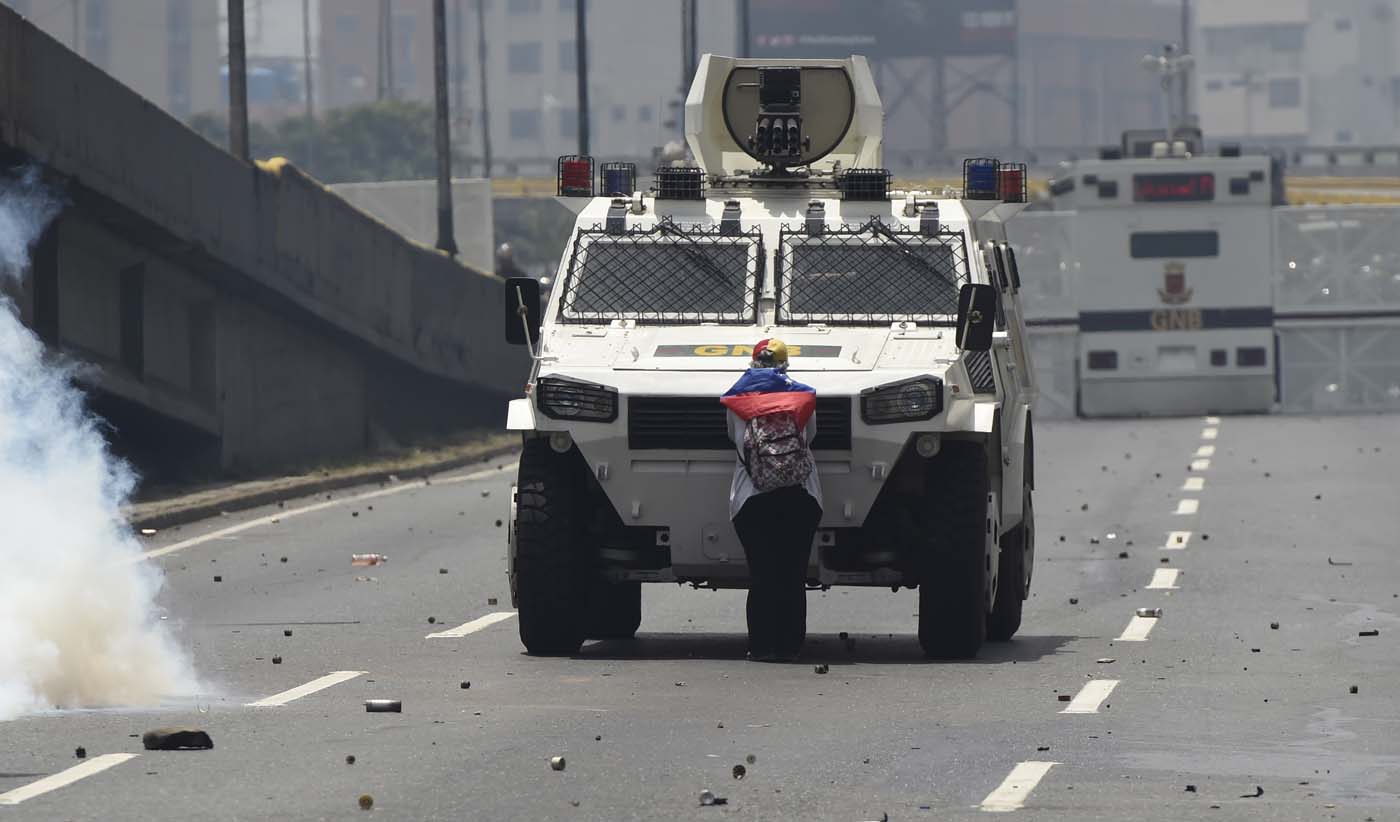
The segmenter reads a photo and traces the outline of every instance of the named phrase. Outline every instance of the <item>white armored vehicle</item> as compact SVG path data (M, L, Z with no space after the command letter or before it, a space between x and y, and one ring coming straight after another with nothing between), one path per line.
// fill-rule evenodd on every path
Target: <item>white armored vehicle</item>
M735 459L719 397L748 366L755 341L779 337L789 346L793 377L818 391L815 454L825 505L807 569L809 586L885 586L920 590L918 639L931 657L974 657L985 638L1007 639L1019 628L1034 552L1031 400L1034 390L1018 293L1021 279L1003 224L1024 207L1025 170L986 159L966 161L963 192L890 192L890 173L881 166L882 110L866 59L766 61L706 55L685 103L686 138L696 166L661 166L650 191L637 192L634 167L569 156L559 161L559 192L579 216L546 307L534 279L510 278L506 288L507 336L531 347L534 363L524 397L510 402L507 426L525 439L509 534L509 572L524 646L534 654L571 654L587 639L629 638L639 628L643 582L746 588L745 555L728 517L728 495Z

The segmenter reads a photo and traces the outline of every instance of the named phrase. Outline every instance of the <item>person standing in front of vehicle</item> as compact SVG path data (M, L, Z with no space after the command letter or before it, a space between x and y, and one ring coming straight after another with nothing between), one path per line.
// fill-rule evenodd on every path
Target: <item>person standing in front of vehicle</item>
M822 513L821 490L810 444L816 433L815 390L794 380L787 374L788 352L783 341L768 338L755 345L750 369L720 398L727 410L728 428L738 454L730 492L730 515L748 563L750 580L747 607L750 658L761 661L793 661L799 656L806 634L806 579L812 541Z

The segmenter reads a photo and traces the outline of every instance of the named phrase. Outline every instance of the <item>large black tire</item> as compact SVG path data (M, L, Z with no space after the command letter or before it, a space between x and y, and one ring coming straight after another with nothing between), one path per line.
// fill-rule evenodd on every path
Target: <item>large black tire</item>
M943 659L975 658L984 640L987 621L986 582L987 568L985 547L989 477L985 451L981 443L946 441L939 455L927 466L927 505L923 515L926 539L922 552L919 591L919 641L927 657Z
M587 628L585 632L587 639L622 640L633 638L641 623L641 582L626 582L610 583L600 580L591 587L587 609Z
M554 452L543 438L526 440L518 468L515 575L520 638L531 655L570 655L576 653L584 638L589 575L594 569L582 543L583 495L575 454Z
M1031 494L1031 489L1028 484L1023 491L1024 516L1022 522L1005 534L1001 541L997 591L992 611L988 617L987 626L987 638L994 641L1005 641L1011 639L1019 629L1022 621L1023 604L1029 585L1029 565L1034 547L1034 517Z

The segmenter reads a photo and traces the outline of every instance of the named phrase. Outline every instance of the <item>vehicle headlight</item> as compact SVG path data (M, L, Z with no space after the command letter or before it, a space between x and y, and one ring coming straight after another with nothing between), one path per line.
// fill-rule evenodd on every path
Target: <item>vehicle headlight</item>
M866 424L879 424L928 420L940 413L943 405L942 381L936 377L926 376L863 390L860 395L861 415Z
M613 422L618 416L618 395L615 390L599 385L582 381L558 377L543 377L537 381L535 391L538 408L547 416L554 419L605 422Z

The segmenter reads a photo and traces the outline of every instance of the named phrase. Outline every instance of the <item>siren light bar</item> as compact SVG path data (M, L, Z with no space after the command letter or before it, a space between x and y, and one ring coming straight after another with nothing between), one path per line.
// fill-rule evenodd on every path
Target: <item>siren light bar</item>
M563 155L557 159L557 196L593 197L594 162L592 157L583 155Z

